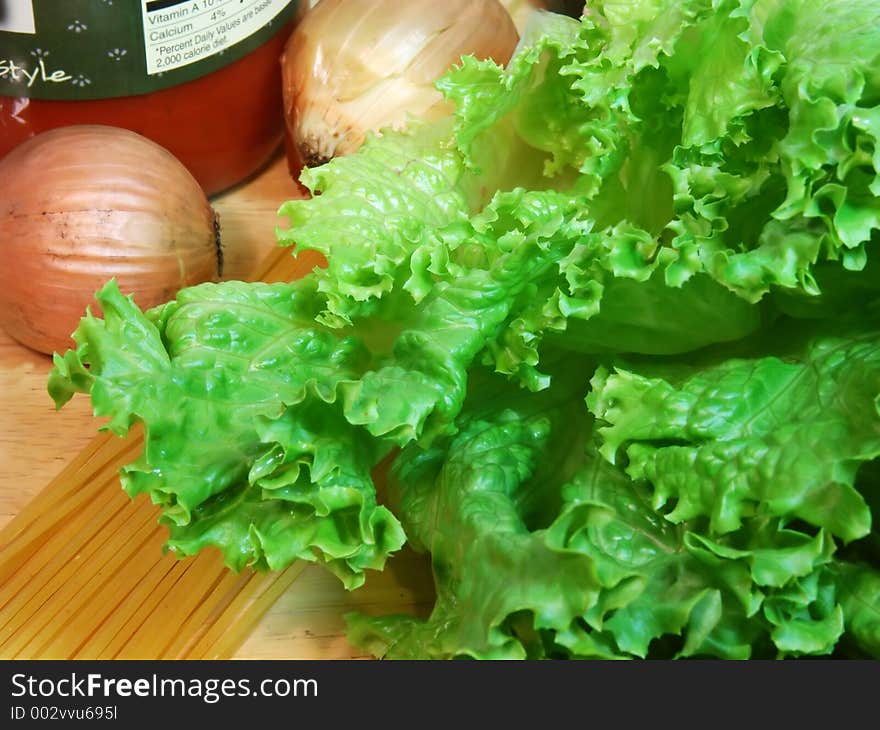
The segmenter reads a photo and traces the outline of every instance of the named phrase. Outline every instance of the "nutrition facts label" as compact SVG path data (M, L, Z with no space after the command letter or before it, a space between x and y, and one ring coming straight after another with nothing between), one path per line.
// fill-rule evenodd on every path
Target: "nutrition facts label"
M143 0L143 16L147 71L151 75L179 68L222 52L260 30L290 4L289 0Z

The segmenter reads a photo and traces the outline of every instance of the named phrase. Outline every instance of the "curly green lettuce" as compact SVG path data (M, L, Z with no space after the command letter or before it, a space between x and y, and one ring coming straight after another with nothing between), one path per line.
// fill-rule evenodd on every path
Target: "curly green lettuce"
M843 644L864 655L876 656L880 611L876 593L880 570L844 553L873 535L867 500L850 483L859 465L875 461L880 423L880 340L826 336L810 342L783 381L769 377L781 361L774 357L725 361L675 388L660 378L599 372L592 384L571 374L590 371L590 361L563 361L570 370L541 393L476 385L461 416L459 434L426 450L415 444L404 450L393 466L396 508L413 545L430 553L438 596L431 617L349 615L350 637L355 644L387 658L592 658L709 657L740 659L830 654ZM656 452L684 452L676 462L652 471L644 468L642 452L650 443ZM811 422L810 438L792 432L830 402L834 412ZM680 489L672 509L662 479ZM625 442L626 461L607 446ZM824 374L823 390L803 371ZM759 457L748 460L728 456L726 449ZM685 489L706 501L696 503L681 495ZM802 483L792 461L807 474ZM724 523L717 515L736 516Z
M452 116L374 135L359 152L302 173L312 198L283 203L279 244L322 253L329 264L297 282L273 285L232 282L183 289L172 302L144 313L111 282L98 295L104 318L86 315L75 335L76 349L57 356L48 387L58 406L84 392L115 434L143 424L145 452L121 474L129 494L149 493L170 529L169 547L185 556L213 545L233 568L280 569L294 560L320 560L353 589L409 539L433 553L439 599L435 616L425 624L395 619L352 634L391 656L762 656L877 651L876 530L876 319L880 286L875 252L880 236L880 0L593 0L580 20L539 13L507 67L467 57L437 83L456 108ZM402 448L398 505L380 505L372 475L377 464ZM573 397L571 438L561 438L553 416L527 410L509 422L521 402L555 403L556 392ZM418 502L447 517L468 540L428 533ZM552 581L546 571L560 560L572 570Z

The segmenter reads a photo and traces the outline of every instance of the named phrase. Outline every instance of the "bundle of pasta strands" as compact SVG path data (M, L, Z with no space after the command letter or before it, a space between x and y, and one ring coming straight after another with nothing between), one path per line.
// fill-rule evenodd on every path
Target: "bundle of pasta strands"
M168 530L158 524L159 511L147 498L129 499L120 486L119 470L143 450L143 435L137 428L124 440L105 432L99 435L0 532L0 658L45 659L209 659L230 657L265 613L299 575L304 564L297 562L282 572L229 571L216 551L205 551L194 558L182 560L162 550ZM253 277L269 281L288 280L299 277L318 262L317 258L294 260L281 249L262 264Z

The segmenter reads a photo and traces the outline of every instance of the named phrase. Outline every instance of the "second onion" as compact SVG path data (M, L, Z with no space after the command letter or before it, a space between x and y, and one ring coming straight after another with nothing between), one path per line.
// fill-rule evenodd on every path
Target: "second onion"
M173 298L179 288L219 278L219 236L215 215L201 187L183 165L165 149L135 133L114 127L88 125L59 128L39 135L18 146L0 161L0 250L4 260L0 272L0 324L15 340L45 354L74 346L70 336L89 305L94 305L94 293L114 276L124 294L133 294L138 305L145 309Z
M498 0L415 0L406 3L395 0L322 0L307 13L287 43L282 62L288 153L304 165L315 166L337 156L351 153L361 145L367 132L404 125L408 117L430 118L448 113L451 109L433 83L466 54L506 65L520 40L511 16Z

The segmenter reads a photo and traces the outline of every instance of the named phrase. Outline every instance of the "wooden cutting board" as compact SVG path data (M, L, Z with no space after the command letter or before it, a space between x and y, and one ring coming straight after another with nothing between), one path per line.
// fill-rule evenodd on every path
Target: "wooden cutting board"
M343 615L352 609L372 614L399 612L424 614L430 607L433 595L429 569L425 558L404 550L390 561L385 572L370 574L364 587L350 593L344 590L338 580L318 566L307 566L263 615L259 622L231 656L235 658L344 659L362 656L345 641ZM71 460L94 440L97 426L87 397L78 396L57 413L45 389L52 359L21 347L0 330L0 530L10 522ZM285 159L279 153L265 169L249 181L211 201L221 218L225 255L224 279L248 279L261 270L262 261L286 254L275 246L274 227L285 223L275 215L281 203L302 194L289 175Z

